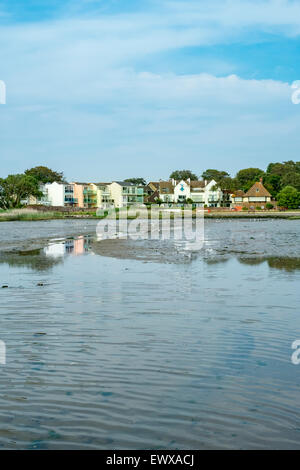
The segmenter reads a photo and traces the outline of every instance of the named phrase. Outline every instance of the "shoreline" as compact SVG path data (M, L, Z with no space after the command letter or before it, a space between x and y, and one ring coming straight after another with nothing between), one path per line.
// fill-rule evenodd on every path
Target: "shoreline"
M28 211L24 209L22 210L16 211L16 213L8 213L4 212L0 213L0 222L28 222L54 220L103 220L105 217L94 214L76 214L72 215L69 213L50 212ZM282 212L274 211L262 212L258 211L249 213L239 212L221 212L215 211L211 213L204 212L204 218L207 219L277 219L300 220L300 210L291 210ZM131 220L136 219L136 216L128 216L126 220ZM160 214L159 219L162 219L163 209ZM196 213L192 213L192 218L196 218ZM170 219L175 218L171 212ZM151 216L148 216L148 220L151 220Z

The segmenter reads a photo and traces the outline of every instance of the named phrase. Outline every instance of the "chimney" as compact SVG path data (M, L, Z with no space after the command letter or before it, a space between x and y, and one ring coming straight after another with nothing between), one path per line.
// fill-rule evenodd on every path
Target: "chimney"
M206 187L207 183L207 180L204 180L204 184Z
M189 177L187 180L187 181L189 185L191 181Z
M261 176L259 181L261 182L259 183L263 183L263 178Z

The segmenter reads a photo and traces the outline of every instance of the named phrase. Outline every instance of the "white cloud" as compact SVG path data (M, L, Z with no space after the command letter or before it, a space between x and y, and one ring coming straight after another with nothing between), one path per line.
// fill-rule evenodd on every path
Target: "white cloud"
M208 45L251 38L252 27L261 33L267 31L289 35L300 31L300 6L298 2L284 1L246 1L234 0L225 2L165 2L161 8L153 9L149 12L113 15L102 15L84 19L74 18L42 23L10 25L1 29L0 40L5 46L0 49L1 78L7 83L7 107L1 109L0 124L4 136L1 146L7 165L16 165L20 171L23 164L17 155L23 155L35 165L43 158L52 165L63 163L77 169L77 174L91 178L95 171L87 169L87 160L101 171L106 168L104 177L113 177L113 159L123 158L142 175L145 167L152 177L166 174L174 159L179 162L187 154L192 167L199 164L203 170L207 163L196 160L200 154L211 163L225 156L224 168L243 167L242 155L252 163L262 155L266 162L273 159L285 142L291 158L296 154L299 141L300 108L291 104L289 84L272 80L247 80L231 74L220 78L208 73L178 75L174 73L154 73L148 69L140 70L137 65L144 56L154 57L158 53L194 45ZM157 175L150 174L157 165Z

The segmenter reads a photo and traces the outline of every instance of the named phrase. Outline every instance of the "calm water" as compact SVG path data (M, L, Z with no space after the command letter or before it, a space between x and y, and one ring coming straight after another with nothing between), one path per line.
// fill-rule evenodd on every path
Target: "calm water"
M210 221L206 223L204 249L194 258L180 262L143 261L95 254L99 251L90 236L64 242L56 239L76 232L80 235L93 233L96 222L78 221L75 226L66 221L0 224L0 247L11 246L11 253L0 256L0 284L9 286L0 290L0 337L7 345L7 364L0 367L0 448L24 449L121 449L300 448L300 367L291 363L291 343L300 337L300 221L241 221ZM38 238L54 238L45 249L18 254L18 244Z

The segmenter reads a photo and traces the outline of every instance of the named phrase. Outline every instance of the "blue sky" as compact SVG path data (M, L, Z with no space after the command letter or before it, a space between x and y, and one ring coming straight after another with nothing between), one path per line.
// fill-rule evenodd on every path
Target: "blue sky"
M7 83L7 105L0 105L0 140L1 176L22 171L29 167L42 164L64 172L68 179L117 180L132 176L141 176L147 179L167 178L173 169L188 168L199 174L207 168L226 169L233 175L238 169L253 166L264 168L270 161L299 160L300 136L300 107L291 103L291 83L300 79L300 2L284 0L197 0L138 0L0 0L0 79Z

